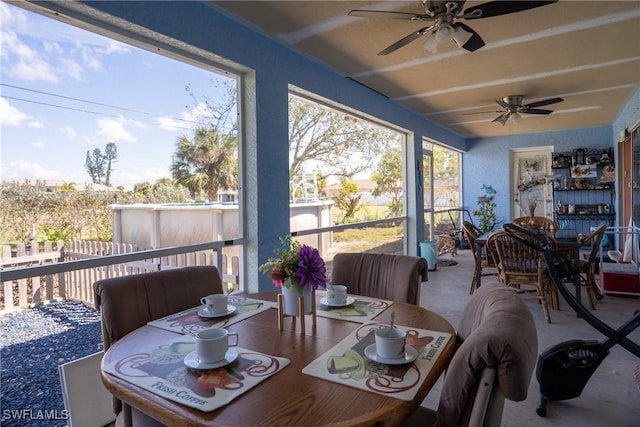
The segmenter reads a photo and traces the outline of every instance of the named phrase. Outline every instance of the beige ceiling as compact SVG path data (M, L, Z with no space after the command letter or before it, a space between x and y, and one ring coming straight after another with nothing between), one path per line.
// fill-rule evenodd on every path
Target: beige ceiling
M580 1L562 0L556 3L517 13L474 20L457 19L476 31L487 44L473 53L460 48L453 42L439 45L435 55L421 47L427 37L423 36L389 55L379 57L378 52L407 35L429 25L430 22L352 17L347 14L352 9L373 9L423 14L424 8L422 2L274 1L223 1L214 3L290 47L327 64L346 76L367 86L466 137L482 137L611 125L640 82L640 1ZM492 121L502 109L494 102L506 95L525 95L524 104L561 96L563 102L539 108L554 110L551 115L526 115L517 123L511 120L504 126ZM486 2L466 1L464 9Z

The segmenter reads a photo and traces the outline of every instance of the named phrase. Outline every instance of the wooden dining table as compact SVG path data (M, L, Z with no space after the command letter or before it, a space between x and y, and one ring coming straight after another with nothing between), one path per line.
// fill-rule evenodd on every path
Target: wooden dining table
M228 326L228 331L239 333L239 346L259 352L289 359L291 364L220 408L208 413L170 400L102 370L102 382L112 394L165 425L174 426L210 425L215 426L326 426L399 426L421 403L448 365L456 349L455 329L445 318L424 308L396 301L374 318L375 322L387 323L391 321L391 313L395 313L395 324L452 334L428 372L422 379L412 400L404 400L348 386L333 381L302 373L303 368L324 354L362 325L348 320L317 316L316 326L309 321L305 322L305 332L301 331L293 318L285 318L283 331L278 328L278 311L273 309L266 310ZM145 325L119 340L106 351L102 365L130 356L151 345L168 341L176 337L178 333L148 325ZM276 302L278 291L249 294L251 298Z

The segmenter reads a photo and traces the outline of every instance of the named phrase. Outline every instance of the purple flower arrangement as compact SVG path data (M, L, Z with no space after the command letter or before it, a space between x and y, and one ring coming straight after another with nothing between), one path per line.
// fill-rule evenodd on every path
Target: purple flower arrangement
M306 286L310 286L315 290L326 287L326 270L325 263L317 249L311 247L292 240L290 236L281 239L284 248L274 250L277 256L270 258L265 263L259 267L260 271L269 275L271 279L276 286L284 286L288 288L295 286L299 291Z

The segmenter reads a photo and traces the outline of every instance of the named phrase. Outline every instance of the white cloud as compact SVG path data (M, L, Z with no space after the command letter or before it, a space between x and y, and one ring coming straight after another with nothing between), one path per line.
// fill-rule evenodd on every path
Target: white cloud
M41 55L19 39L15 33L3 30L0 39L0 43L3 59L3 72L15 78L31 81L41 81L56 82L59 80L54 68L49 65Z
M182 122L173 118L169 117L161 117L156 120L161 129L169 130L171 131L175 131L179 129L180 128L184 128L185 124Z
M5 181L21 180L26 179L36 180L51 179L61 179L62 175L59 171L48 170L39 164L29 162L22 160L18 160L2 165L2 180Z
M58 68L63 75L66 75L77 81L81 80L84 69L78 62L73 59L69 58L61 58L59 63Z
M27 125L28 127L36 129L40 129L44 128L44 123L40 121L33 119L35 120L30 120Z
M3 126L19 126L23 124L23 122L27 121L31 119L27 114L14 107L10 105L8 101L0 97L0 124Z
M43 148L45 147L45 143L39 140L38 141L32 142L32 144L31 145L36 148Z
M80 49L83 62L87 67L93 70L100 70L102 67L102 63L98 57L99 55L97 51L92 48L88 46L82 46Z
M134 127L140 129L145 129L148 127L142 122L121 117L116 119L103 117L97 121L97 128L93 136L84 137L85 142L91 145L102 145L108 142L113 142L117 143L122 142L135 142L139 139L131 133L126 127Z
M183 118L184 119L189 121L198 122L206 121L215 117L210 108L209 108L205 102L201 102L196 105L196 107L189 111L182 114Z
M73 140L77 137L77 131L71 126L67 125L60 129L61 131L68 139Z

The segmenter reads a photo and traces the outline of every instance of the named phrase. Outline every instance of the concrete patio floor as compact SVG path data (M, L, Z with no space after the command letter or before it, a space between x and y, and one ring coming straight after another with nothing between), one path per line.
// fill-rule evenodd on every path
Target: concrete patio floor
M531 382L527 399L521 402L506 401L503 415L502 426L507 427L551 426L584 427L640 427L640 392L636 385L633 373L640 361L628 351L619 346L614 346L607 357L593 375L580 396L574 399L547 403L547 417L539 417L536 413L539 397L539 385L534 372ZM441 267L429 272L429 280L421 286L421 305L440 314L457 327L463 310L469 298L469 287L474 265L472 251L460 249L456 258L444 253L439 259L452 259L458 262L456 266ZM541 307L533 294L525 293L521 296L531 310L538 330L539 352L561 342L572 339L604 341L605 337L578 316L561 297L560 311L550 310L552 324L545 323ZM617 328L632 316L635 310L640 309L640 299L605 296L597 305L595 315L613 328ZM433 409L437 408L442 382L442 377L421 405ZM628 337L640 344L640 327ZM486 275L482 281L487 282L496 279ZM587 298L583 291L583 302Z

